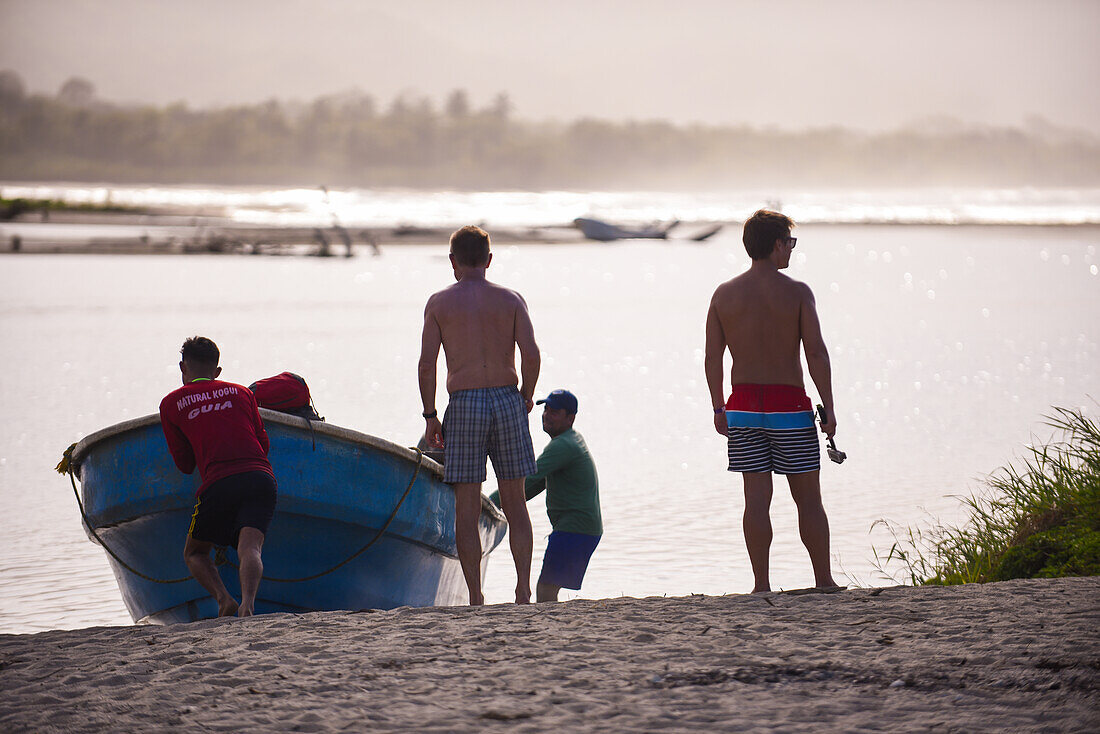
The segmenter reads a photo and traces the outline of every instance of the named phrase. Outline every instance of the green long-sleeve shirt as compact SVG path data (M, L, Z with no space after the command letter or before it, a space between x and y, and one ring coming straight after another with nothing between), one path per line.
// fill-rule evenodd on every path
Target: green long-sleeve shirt
M598 477L594 462L582 436L573 429L569 429L552 439L538 458L536 472L525 479L525 496L528 501L546 489L547 514L555 531L601 536L603 531L599 499ZM489 497L499 505L499 493L495 492Z

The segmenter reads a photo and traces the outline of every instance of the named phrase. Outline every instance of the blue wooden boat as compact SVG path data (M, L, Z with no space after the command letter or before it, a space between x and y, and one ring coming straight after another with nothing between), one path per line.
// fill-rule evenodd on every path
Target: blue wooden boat
M263 547L264 577L255 606L258 613L466 604L469 598L457 557L454 533L454 495L450 486L442 482L442 466L414 450L345 428L260 409L271 443L269 456L278 482L278 505ZM198 476L180 474L169 455L157 414L107 427L77 443L69 455L69 474L80 481L80 494L88 537L104 546L128 610L136 622L175 623L217 616L216 603L189 574L181 553L193 508ZM480 522L483 576L489 553L501 542L507 527L503 514L485 497ZM239 594L235 551L227 549L219 571L230 593Z

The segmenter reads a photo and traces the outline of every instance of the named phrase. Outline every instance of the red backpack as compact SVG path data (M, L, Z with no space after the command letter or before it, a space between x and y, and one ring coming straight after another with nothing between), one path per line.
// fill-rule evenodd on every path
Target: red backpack
M283 372L278 375L256 381L248 387L255 396L259 406L265 408L313 420L324 420L316 411L313 406L308 386L303 378L291 372Z

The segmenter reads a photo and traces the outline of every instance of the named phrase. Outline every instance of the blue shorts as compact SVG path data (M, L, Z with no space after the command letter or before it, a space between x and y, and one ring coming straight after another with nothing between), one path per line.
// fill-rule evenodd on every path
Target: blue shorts
M444 440L444 483L480 483L486 480L486 457L491 459L497 479L519 479L534 473L537 468L529 426L529 420L524 399L515 385L498 387L461 390L450 394L442 425Z
M543 560L543 565L538 582L568 589L579 590L592 554L602 537L575 533L553 531L550 536Z

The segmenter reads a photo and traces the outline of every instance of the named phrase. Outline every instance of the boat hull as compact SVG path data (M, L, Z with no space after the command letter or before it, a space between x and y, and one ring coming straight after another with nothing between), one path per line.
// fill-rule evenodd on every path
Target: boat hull
M256 613L465 604L468 597L454 542L454 494L443 481L438 463L378 438L334 426L261 410L271 443L269 456L278 484L278 505L263 547L264 575L256 602ZM73 459L92 539L114 552L108 555L125 604L135 621L167 624L217 616L217 604L189 574L181 553L194 506L198 477L180 474L169 456L157 416L148 416L94 433L75 447ZM484 499L480 524L483 576L489 553L499 544L507 529L502 514ZM226 548L219 572L231 594L239 593L235 551Z

